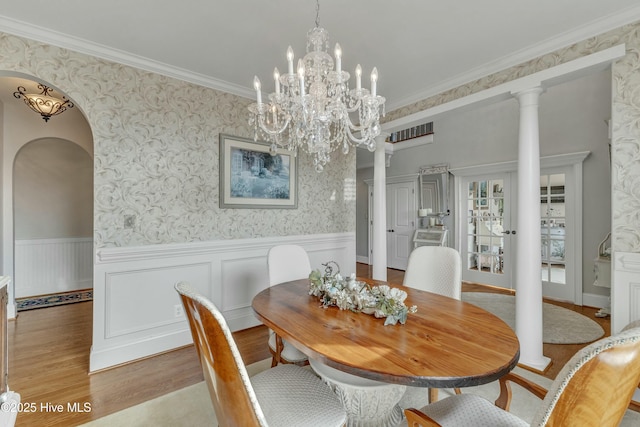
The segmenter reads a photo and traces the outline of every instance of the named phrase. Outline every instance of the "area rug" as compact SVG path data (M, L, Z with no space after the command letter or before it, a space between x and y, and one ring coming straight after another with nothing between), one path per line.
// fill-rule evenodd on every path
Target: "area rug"
M86 427L165 427L187 426L191 427L208 426L216 426L217 422L205 382L193 385L82 425ZM513 385L513 398L510 411L530 423L540 402L536 397L517 386ZM486 398L493 402L499 394L498 382L485 385L463 389L463 392L477 394ZM523 369L516 367L514 372L529 379L546 388L551 384L551 380ZM640 413L628 410L620 426L625 427L631 427L640 425ZM253 375L270 367L271 358L247 366L248 374ZM451 390L440 390L440 399L450 395Z
M61 305L87 301L91 301L93 296L93 289L86 289L84 290L72 291L59 293L36 296L30 297L16 298L16 311L22 311Z
M548 303L543 303L543 342L554 344L573 344L588 343L596 340L603 336L605 332L597 322L583 315L562 307ZM478 306L496 315L515 330L515 297L510 295L480 292L462 292L462 300Z
M146 427L150 426L159 427L191 426L195 427L202 426L217 426L215 413L205 381L200 383L181 389L82 425L88 427ZM271 367L271 358L258 362L248 365L247 370L251 376Z

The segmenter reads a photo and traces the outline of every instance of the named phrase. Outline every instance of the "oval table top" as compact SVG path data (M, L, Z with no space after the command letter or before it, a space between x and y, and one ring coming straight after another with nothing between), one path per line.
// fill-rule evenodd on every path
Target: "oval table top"
M309 295L309 279L303 279L273 286L262 291L253 299L252 306L258 318L267 326L308 356L342 371L374 380L412 386L442 388L474 386L494 381L514 368L519 358L519 342L513 330L498 317L474 305L436 294L407 287L391 285L407 292L406 306L417 305L417 313L409 314L406 323L384 326L384 319L335 307L324 308L317 297ZM385 283L365 280L373 285Z

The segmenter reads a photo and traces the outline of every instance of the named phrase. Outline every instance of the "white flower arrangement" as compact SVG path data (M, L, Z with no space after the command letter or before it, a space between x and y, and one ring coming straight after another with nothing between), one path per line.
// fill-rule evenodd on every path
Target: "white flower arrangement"
M324 275L318 270L314 270L309 274L310 284L309 294L320 298L323 307L336 306L342 310L349 310L373 315L377 318L385 318L384 325L394 325L398 322L405 324L409 313L414 313L418 310L416 306L407 307L404 303L407 296L406 292L400 289L392 288L387 285L377 285L373 286L365 282L357 281L354 274L344 279L340 274L337 263L330 261L325 264L325 271ZM338 268L334 274L332 264Z

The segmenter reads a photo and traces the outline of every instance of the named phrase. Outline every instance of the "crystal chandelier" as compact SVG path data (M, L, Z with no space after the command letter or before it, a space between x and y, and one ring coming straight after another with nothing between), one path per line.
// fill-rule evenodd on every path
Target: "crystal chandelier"
M307 54L298 61L296 74L293 67L294 54L290 45L287 50L288 73L281 75L276 67L274 71L275 92L268 95L268 102L263 102L259 77L254 77L254 87L258 100L247 108L251 112L249 123L254 126L254 139L263 138L271 143L270 150L273 155L279 147L296 152L299 148L312 155L316 171L321 172L335 149L341 147L344 154L348 154L350 146L364 145L371 151L375 151L375 139L381 132L379 120L381 110L384 117L385 98L377 95L376 86L378 75L376 67L371 74L371 91L362 88L361 81L362 70L359 64L356 68L356 89L349 89L349 73L341 69L342 52L339 44L335 45L335 65L332 57L328 54L329 40L327 31L318 25L319 5L317 3L315 27L307 33Z
M25 87L21 86L17 86L17 91L13 94L15 98L19 99L22 97L26 105L43 118L46 123L52 116L60 114L68 108L72 108L74 106L72 102L63 96L61 100L51 95L52 89L44 84L38 84L38 88L42 91L38 94L32 93L26 93Z

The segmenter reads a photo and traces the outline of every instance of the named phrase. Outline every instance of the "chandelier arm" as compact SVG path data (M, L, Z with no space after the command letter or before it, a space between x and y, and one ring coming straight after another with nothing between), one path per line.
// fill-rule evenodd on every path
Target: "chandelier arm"
M302 150L309 154L317 171L321 172L330 159L331 153L341 146L345 155L351 146L365 145L371 150L374 145L374 140L380 133L380 107L384 116L385 97L376 96L377 69L372 70L371 91L361 87L361 66L356 66L356 89L349 90L349 73L341 69L342 50L338 43L335 47L335 63L329 51L329 40L327 32L319 24L319 0L316 0L316 26L307 33L307 54L298 60L297 73L294 72L293 61L294 57L292 48L287 49L288 74L281 74L274 68L275 92L269 95L270 102L262 104L261 85L258 78L254 77L254 87L258 104L251 104L248 108L252 115L248 121L255 129L256 136L260 135L271 143L271 147L280 146L296 152Z
M291 118L290 117L286 119L285 120L282 127L277 129L270 129L265 125L264 120L264 116L259 114L258 119L258 123L262 131L264 131L266 134L274 136L280 134L285 131L291 120Z
M353 134L350 128L347 128L347 133L349 137L349 138L356 146L364 144L369 146L369 141L373 141L373 138L365 138L367 137L358 138ZM358 131L360 130L356 129L354 130Z

